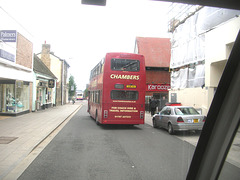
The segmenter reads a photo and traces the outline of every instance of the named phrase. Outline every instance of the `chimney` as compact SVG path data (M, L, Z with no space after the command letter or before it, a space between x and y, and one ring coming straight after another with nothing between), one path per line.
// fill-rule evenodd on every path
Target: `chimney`
M46 41L45 44L42 45L41 59L44 64L50 69L51 65L50 52L50 44L46 44Z

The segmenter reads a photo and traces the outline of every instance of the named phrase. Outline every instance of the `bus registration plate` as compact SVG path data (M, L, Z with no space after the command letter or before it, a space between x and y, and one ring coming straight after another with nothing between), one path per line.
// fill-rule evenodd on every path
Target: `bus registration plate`
M126 88L136 88L136 85L126 85Z

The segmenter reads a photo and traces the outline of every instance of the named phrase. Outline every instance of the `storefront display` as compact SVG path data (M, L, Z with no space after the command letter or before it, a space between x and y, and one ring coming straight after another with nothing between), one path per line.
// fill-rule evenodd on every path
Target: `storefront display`
M15 114L26 111L29 111L29 82L10 80L0 80L0 113L13 114Z
M36 110L38 110L48 108L53 106L53 88L48 87L49 83L48 85L48 80L42 80L44 79L39 80L39 79L35 82L37 82L36 93Z
M145 103L146 111L150 111L150 101L153 97L158 103L157 110L160 111L165 105L168 101L168 89L172 88L171 87L170 84L165 84L166 83L162 84L146 84L146 90Z

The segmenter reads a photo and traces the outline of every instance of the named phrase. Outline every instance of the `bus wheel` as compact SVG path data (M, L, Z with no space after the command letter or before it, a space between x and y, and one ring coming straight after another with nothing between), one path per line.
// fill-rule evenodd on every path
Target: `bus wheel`
M101 125L100 124L98 120L98 115L96 111L96 113L95 120L97 125Z

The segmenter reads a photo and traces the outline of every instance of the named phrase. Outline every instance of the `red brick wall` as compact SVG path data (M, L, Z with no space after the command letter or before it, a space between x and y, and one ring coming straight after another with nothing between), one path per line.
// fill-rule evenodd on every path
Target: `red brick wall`
M31 69L33 68L32 60L33 56L33 46L32 42L31 42L19 33L17 33L17 45L16 60L16 64L18 64Z
M166 71L154 71L146 70L146 84L153 84L166 83L170 83L170 72Z
M51 48L50 44L43 44L42 46L41 59L44 64L50 69L51 69L51 63L50 52L50 48Z

